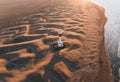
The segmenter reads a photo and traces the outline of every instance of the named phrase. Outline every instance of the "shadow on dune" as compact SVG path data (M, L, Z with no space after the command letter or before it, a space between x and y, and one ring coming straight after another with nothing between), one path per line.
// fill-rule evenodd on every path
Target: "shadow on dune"
M0 82L7 82L6 78L13 77L13 75L6 73L0 73Z
M15 59L7 63L6 68L9 70L14 70L14 69L18 70L22 68L23 67L24 67L31 62L31 58L18 58L16 59Z
M32 73L26 76L28 77L23 81L20 82L44 82L44 81L39 73Z

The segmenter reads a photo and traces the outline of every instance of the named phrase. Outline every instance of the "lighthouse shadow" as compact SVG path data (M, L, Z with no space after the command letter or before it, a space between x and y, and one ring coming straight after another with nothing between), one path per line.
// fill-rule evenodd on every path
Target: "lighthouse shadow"
M49 78L50 80L51 78L52 82L67 82L65 81L69 79L69 76L67 75L68 70L70 72L75 71L77 69L77 65L78 63L74 61L71 61L63 56L60 55L60 51L67 48L71 46L71 45L66 42L64 42L63 47L59 47L57 46L57 42L55 42L50 45L51 47L50 48L54 55L53 56L51 59L51 60L48 65L47 65L44 67L46 72L45 73L43 76L45 82L48 82ZM59 68L59 70L57 70L55 69ZM67 72L64 73L64 71L67 71ZM62 65L62 69L61 67Z
M46 72L45 73L43 76L44 79L45 77L44 82L48 82L50 78L52 82L67 82L65 81L69 79L70 78L66 75L67 74L63 72L65 71L71 71L71 72L76 69L76 63L68 60L68 59L65 58L59 55L61 49L65 49L63 48L55 48L53 54L54 52L54 54L51 60L48 65L47 65L44 67ZM59 70L55 70L58 68L59 68ZM62 65L63 68L61 68ZM57 64L57 68L56 66ZM64 71L63 70L64 68Z

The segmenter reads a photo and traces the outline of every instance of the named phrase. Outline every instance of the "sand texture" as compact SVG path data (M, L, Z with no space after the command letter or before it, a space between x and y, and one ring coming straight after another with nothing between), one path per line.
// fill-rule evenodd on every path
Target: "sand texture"
M0 29L4 27L7 27L11 25L11 22L15 22L15 20L16 18L26 16L31 14L36 11L36 10L45 6L51 2L52 1L54 0L10 0L4 1L6 0L0 0Z
M107 20L104 14L105 10L102 8L88 1L84 0L54 0L54 1L50 3L46 6L45 7L26 17L22 17L18 19L14 22L14 26L6 28L0 30L0 82L113 82L113 78L110 64L106 50L104 40L104 24L105 24ZM62 37L63 39L64 44L64 48L60 50L55 48L57 44L58 38L58 28L61 28L64 32Z

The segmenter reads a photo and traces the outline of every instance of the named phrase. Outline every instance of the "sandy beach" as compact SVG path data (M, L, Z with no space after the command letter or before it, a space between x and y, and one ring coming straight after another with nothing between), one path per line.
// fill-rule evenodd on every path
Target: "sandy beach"
M52 1L53 0L11 0L3 1L5 0L0 0L0 29L1 27L5 27L9 26L9 23L14 22L15 22L15 21L17 18L26 16L32 14L36 10L43 7Z

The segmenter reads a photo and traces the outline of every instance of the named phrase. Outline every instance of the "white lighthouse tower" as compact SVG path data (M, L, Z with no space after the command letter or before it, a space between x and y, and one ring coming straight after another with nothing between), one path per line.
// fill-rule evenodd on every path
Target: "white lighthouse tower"
M62 33L63 33L62 29L59 29L58 32L59 39L58 40L58 47L63 47L62 37Z

